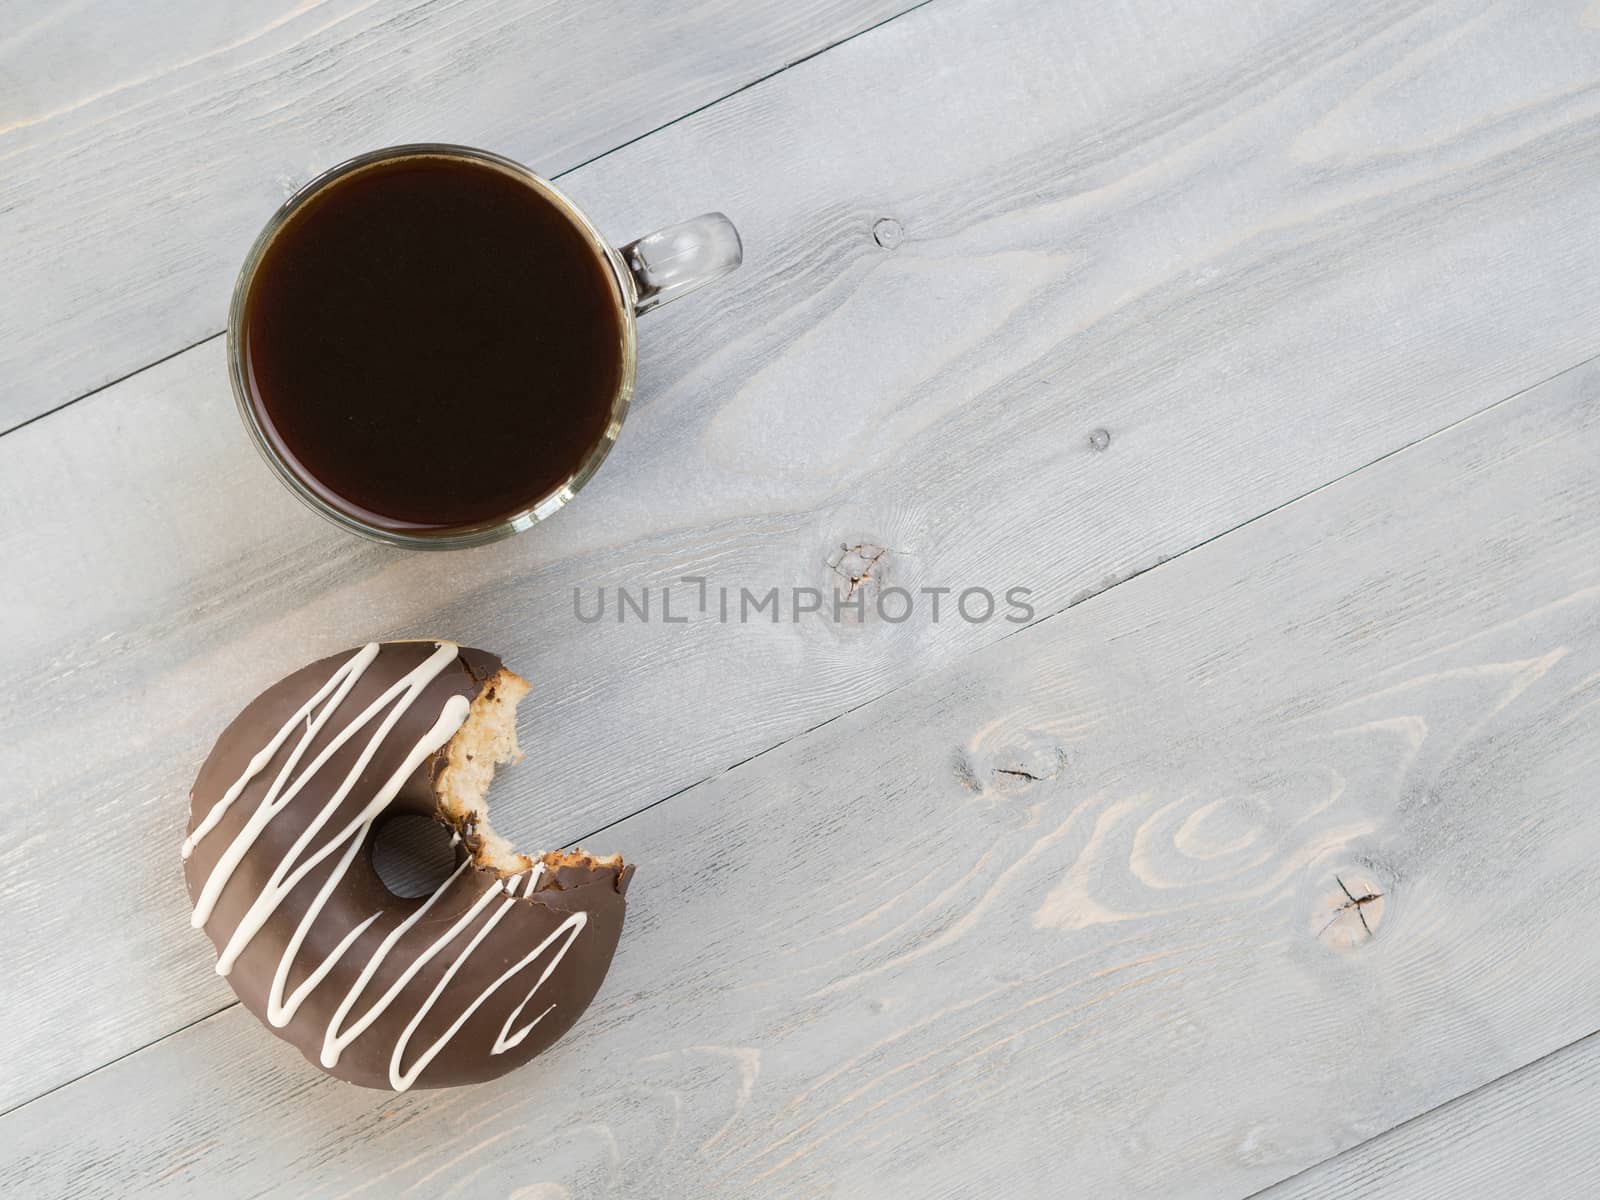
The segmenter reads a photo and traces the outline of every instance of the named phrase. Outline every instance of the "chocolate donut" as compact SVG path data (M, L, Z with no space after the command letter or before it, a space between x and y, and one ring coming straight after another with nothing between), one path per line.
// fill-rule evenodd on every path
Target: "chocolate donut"
M376 643L314 663L279 682L251 702L221 735L195 780L183 857L195 928L205 929L219 952L216 968L251 1012L330 1075L364 1086L403 1090L478 1082L497 1077L533 1058L573 1025L601 985L621 932L631 866L577 851L519 855L489 827L484 797L497 765L518 760L514 710L530 686L491 654L445 642ZM451 828L455 870L430 895L403 899L384 886L372 864L373 836L385 821L402 814L429 815Z

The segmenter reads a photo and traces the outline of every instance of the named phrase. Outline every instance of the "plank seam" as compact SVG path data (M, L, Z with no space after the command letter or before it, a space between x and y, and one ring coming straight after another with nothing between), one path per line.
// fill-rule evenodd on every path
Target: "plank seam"
M65 409L191 351L223 335L223 331L218 331L171 352L91 389L80 395L25 419L0 432L0 437L6 436Z
M919 0L908 7L871 25L786 63L696 107L679 114L662 123L586 159L550 177L556 181L675 126L803 64L928 6L934 0ZM170 352L0 431L1 438L64 410L218 338L224 336L225 329L205 336L185 346Z
M240 1004L236 1000L218 1009L194 1018L148 1042L120 1054L102 1064L69 1079L64 1080L37 1094L0 1111L0 1120L25 1107L92 1076L186 1031Z
M1454 1096L1448 1098L1377 1133L1246 1195L1242 1200L1264 1200L1273 1191L1296 1180L1443 1111L1461 1105L1479 1093L1515 1079L1600 1036L1600 1030L1594 1030Z
M967 652L979 653L1062 613L1094 599L1117 587L1261 521L1283 510L1307 500L1387 460L1479 419L1533 391L1600 361L1600 351L1556 371L1501 398L1402 444L1309 489L1173 554L1160 557L1149 565L1141 567L1097 588L1087 589L1062 607L1006 632L994 642Z

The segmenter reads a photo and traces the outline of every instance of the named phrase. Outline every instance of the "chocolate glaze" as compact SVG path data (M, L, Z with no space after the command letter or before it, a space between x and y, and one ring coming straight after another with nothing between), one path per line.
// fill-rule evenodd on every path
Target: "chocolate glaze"
M458 872L431 897L401 898L388 891L372 868L372 839L384 821L404 813L441 818L432 784L445 760L442 748L411 772L391 802L358 834L361 844L291 958L279 1001L289 998L359 925L375 915L280 1028L269 1020L269 994L286 952L324 885L340 870L344 841L291 888L235 959L226 977L245 1006L320 1067L330 1026L387 937L425 905L428 911L394 942L336 1026L346 1034L424 954L433 953L369 1026L341 1047L329 1074L367 1087L441 1087L493 1079L533 1058L572 1026L601 985L620 935L631 868L581 855L551 854L524 873L503 880L497 870L470 860L479 840L471 828L458 828ZM322 706L303 718L197 842L195 831L275 736L357 652L318 661L286 678L253 700L220 736L193 786L189 827L193 844L184 871L193 902L258 809ZM204 926L220 954L308 827L315 822L379 729L386 707L313 773L306 784L260 831L223 884ZM502 667L495 655L464 648L425 685L373 754L348 794L289 865L298 868L351 825L424 739L454 697L473 700ZM310 767L319 753L378 697L449 643L385 643L306 746L291 778ZM412 1080L403 1078L440 1038L443 1045ZM480 910L452 936L445 936L477 904ZM547 939L546 949L512 972Z

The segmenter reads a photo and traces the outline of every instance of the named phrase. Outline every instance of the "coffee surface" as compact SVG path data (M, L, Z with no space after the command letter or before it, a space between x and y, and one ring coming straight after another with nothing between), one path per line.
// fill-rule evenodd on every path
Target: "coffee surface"
M386 527L427 533L491 522L528 509L569 477L603 437L623 370L623 321L616 282L598 252L564 210L515 174L476 160L416 155L363 168L325 187L298 209L265 250L247 294L240 333L248 386L265 433L308 485L335 507Z

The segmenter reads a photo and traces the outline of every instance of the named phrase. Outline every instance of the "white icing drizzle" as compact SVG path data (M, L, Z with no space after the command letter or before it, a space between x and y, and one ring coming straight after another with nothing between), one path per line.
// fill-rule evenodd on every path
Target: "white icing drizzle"
M587 914L581 911L571 914L536 947L504 972L477 996L438 1039L420 1055L409 1071L401 1072L401 1065L406 1046L420 1024L461 966L516 902L508 896L503 899L499 908L455 959L408 1024L395 1046L390 1062L390 1084L397 1091L404 1091L481 1005L509 979L540 956L560 937L566 939L507 1022L491 1050L491 1054L499 1054L519 1043L550 1010L546 1010L511 1040L505 1037L508 1027L559 964L587 921Z
M432 654L341 729L303 771L295 774L301 758L381 650L370 642L336 670L325 684L279 729L182 844L184 859L210 833L249 783L264 770L298 727L303 733L255 811L211 870L196 902L191 924L203 928L235 870L269 823L281 813L338 750L387 709L349 772L278 863L219 955L216 972L227 976L243 951L306 875L342 848L338 862L304 914L281 954L268 995L267 1018L274 1027L283 1027L381 913L374 913L351 930L292 993L284 995L290 970L314 924L346 874L372 826L413 772L458 731L471 708L464 696L451 695L432 726L356 815L301 861L314 840L345 801L391 731L431 681L455 660L460 648L442 641ZM419 972L496 900L501 903L452 962L399 1037L390 1060L390 1084L404 1092L482 1004L506 982L564 938L531 989L511 1013L490 1051L495 1055L519 1045L555 1005L551 1005L513 1035L510 1028L562 960L588 919L584 912L571 913L549 936L477 995L452 1024L406 1071L401 1068L408 1042L454 976L515 903L520 882L524 899L532 895L544 863L487 887L462 916L415 957L396 981L345 1029L353 1008L392 950L472 864L469 858L380 943L343 997L325 1031L320 1057L325 1068L335 1067L342 1052L391 1006Z
M376 657L379 648L377 643L368 643L350 660L339 668L316 694L292 717L251 761L244 772L185 840L180 851L186 861L200 840L217 825L248 783L266 767L295 727L303 718L306 722L306 734L285 767L273 790L282 785L283 777L291 770L321 723L321 719L313 727L310 711L338 686L339 692L333 706L346 695L356 679ZM195 928L203 927L203 919L192 921Z

